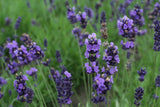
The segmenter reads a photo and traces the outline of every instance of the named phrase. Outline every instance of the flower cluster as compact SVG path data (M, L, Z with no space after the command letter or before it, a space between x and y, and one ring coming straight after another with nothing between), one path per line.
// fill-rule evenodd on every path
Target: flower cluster
M27 87L26 86L26 80L28 80L27 76L20 74L21 75L17 75L16 80L14 82L14 86L18 94L18 95L17 99L22 102L32 103L33 95L34 94L33 90Z
M60 51L56 51L56 58L58 63L62 63L62 61Z
M75 37L79 42L79 46L83 46L85 43L84 44L84 39L88 38L88 33L83 33L85 34L82 33L80 28L74 28L72 31L72 35L73 33Z
M86 47L85 58L88 58L91 63L92 67L91 67L89 63L87 62L85 65L87 71L85 72L89 73L93 73L96 71L94 69L97 65L96 59L100 57L99 51L101 44L101 40L96 38L96 34L94 33L93 33L87 37L89 38L85 40Z
M134 24L139 26L140 27L141 27L145 24L143 14L142 16L143 12L143 8L142 10L139 5L135 5L134 9L130 11L130 16L133 21Z
M90 8L84 7L84 9L89 19L93 18L93 16L94 14L92 9Z
M153 49L156 51L160 51L160 21L156 20L155 22L154 20L154 26L155 24L154 28L155 32L154 36L154 40L155 40Z
M68 8L67 11L67 19L73 24L77 23L77 20L75 12L75 7L71 8Z
M137 106L141 105L140 104L140 100L142 100L144 92L144 89L140 87L139 87L134 91L136 91L135 96L134 95L135 99L134 105L135 104Z
M107 30L106 24L107 26L106 20L106 16L105 11L102 11L101 16L101 21L100 19L101 26L101 30L100 30L103 38L106 39L107 39L108 35Z
M11 60L10 57L8 61L6 61L8 67L8 71L9 69L13 75L14 74L20 69L18 68L24 66L22 65L27 65L31 63L33 61L41 60L44 56L44 53L40 47L41 46L38 46L35 42L34 43L31 39L28 34L23 34L21 38L21 41L25 44L23 45L22 45L19 47L17 42L16 41L8 42L6 45L6 49L9 49L9 53L11 56ZM26 48L25 46L26 44Z
M77 18L80 23L81 27L81 28L85 29L87 26L87 16L86 12L82 12L81 14L81 12L75 16L77 17Z
M160 3L157 2L155 5L154 10L149 14L150 16L148 17L152 20L154 20L158 18L159 16L160 18Z
M118 72L117 66L116 66L120 61L118 54L119 52L118 51L118 47L114 45L114 44L112 41L108 47L109 48L105 50L105 55L103 56L103 60L106 62L107 66L107 67L109 70L110 74L114 74L117 70Z
M139 79L141 82L144 81L144 77L147 73L147 71L145 69L141 68L140 71L137 71L138 75L139 73L140 78Z
M124 16L124 17L119 20L118 19L117 26L118 24L119 35L120 35L128 39L128 42L124 43L123 42L122 40L121 42L122 48L125 49L134 48L134 45L135 37L137 33L138 32L137 27L135 27L132 19L130 19L126 16Z
M71 90L72 88L72 81L71 74L67 71L63 72L63 68L61 73L60 75L59 71L56 70L56 71L53 69L51 69L51 73L54 80L56 84L56 86L58 93L58 103L61 104L70 104L72 103L71 98L71 97L73 93Z

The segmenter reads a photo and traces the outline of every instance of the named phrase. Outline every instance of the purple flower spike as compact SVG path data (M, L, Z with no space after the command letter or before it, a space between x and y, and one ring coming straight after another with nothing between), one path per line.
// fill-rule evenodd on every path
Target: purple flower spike
M83 12L78 14L77 13L76 17L80 23L81 24L81 28L85 29L87 26L87 19L86 15L87 17L86 12Z
M20 17L19 16L15 24L15 29L17 30L19 28L21 21L22 18Z
M26 86L26 82L24 81L28 80L27 76L23 75L19 74L21 75L17 75L16 80L14 82L14 86L18 94L17 99L22 102L24 102L31 103L33 98L33 94L34 94L33 90L27 87Z
M138 75L139 73L140 78L139 79L141 82L144 81L144 77L147 73L147 71L145 69L141 68L140 71L137 71Z
M130 38L134 35L133 34L137 33L137 29L138 28L134 27L133 20L128 18L129 17L125 16L124 17L119 20L118 20L117 24L119 32L119 36L120 35L126 38Z
M11 22L12 24L12 20L8 17L6 17L5 20L5 25L8 26L10 25Z
M63 72L63 70L61 74L60 75L59 71L55 71L54 69L51 69L51 73L54 80L56 84L56 86L58 93L58 103L61 104L71 104L71 102L72 104L71 97L73 93L71 90L72 88L72 81L71 74L67 71Z
M142 16L143 12L143 10L142 8L141 10L139 5L136 5L132 11L131 9L130 16L132 20L133 18L133 22L134 24L139 26L140 27L141 27L145 24L143 14Z
M156 87L160 87L160 76L159 74L155 80L155 85Z
M67 18L70 22L70 23L74 24L77 23L77 20L75 12L75 7L71 8L68 8L67 11Z
M135 90L136 91L135 96L135 100L134 104L137 106L141 105L140 104L140 100L142 100L144 92L144 89L140 87Z

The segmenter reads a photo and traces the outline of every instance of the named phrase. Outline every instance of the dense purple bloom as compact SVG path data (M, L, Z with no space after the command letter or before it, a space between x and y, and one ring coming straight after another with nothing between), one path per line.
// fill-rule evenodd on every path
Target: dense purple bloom
M8 17L6 17L5 20L5 25L8 26L10 25L11 22L12 24L12 20Z
M44 57L44 53L40 47L41 46L39 46L34 42L32 46L29 48L29 52L31 56L32 59L35 60L39 60L40 58L40 60Z
M9 53L12 57L13 60L16 56L14 52L17 48L18 50L18 43L16 41L12 41L12 42L7 43L6 48L9 49Z
M130 11L130 16L133 21L134 24L140 26L138 27L142 27L145 23L144 18L142 14L143 14L143 10L142 8L141 10L139 5L135 5L134 9Z
M133 22L133 20L128 18L129 17L125 16L124 17L119 20L118 19L117 26L118 24L119 35L120 35L126 38L132 38L133 36L134 34L135 36L135 32L136 34L138 30L137 29L134 25Z
M36 75L36 74L38 70L34 67L32 68L31 69L26 71L26 75L27 74L31 76Z
M107 66L116 66L116 63L117 65L120 61L118 54L119 52L118 51L118 47L113 44L115 43L111 42L108 48L108 49L105 50L105 56L104 54L103 59L107 64Z
M27 48L23 45L21 45L21 47L14 51L15 55L16 55L17 59L18 60L20 65L28 64L33 60L30 53L28 53Z
M16 80L14 82L14 86L18 94L18 95L17 99L22 102L24 102L31 103L33 98L33 90L32 90L27 87L26 86L26 80L28 80L27 76L20 74L21 75L17 75Z
M27 47L28 47L32 46L33 42L29 36L29 35L25 33L21 35L23 36L19 39L24 43Z
M86 48L85 57L87 58L92 62L96 61L96 59L100 57L99 51L101 44L101 40L96 38L96 34L94 33L93 33L87 37L89 38L85 40Z
M1 77L0 78L0 86L4 86L2 85L7 84L7 81Z
M18 69L19 71L18 63L14 61L10 62L7 64L8 68L11 72L11 74L13 74L17 73Z
M101 24L101 30L100 30L102 34L102 37L105 39L107 39L108 35L107 30L106 24L107 26L106 20L106 16L105 11L102 11L101 16L100 22Z
M153 49L156 51L160 51L160 21L156 20L155 22L154 20L154 26L155 24L154 28L155 32L154 36L154 40L155 40Z
M144 81L144 76L146 75L147 71L145 69L141 68L140 71L137 71L138 75L139 73L140 78L139 79L141 82Z
M56 86L58 93L58 103L63 104L70 104L72 103L71 98L71 97L73 93L71 90L72 88L72 80L71 75L68 71L64 71L66 72L60 74L59 72L54 70L55 69L51 69L51 73L54 80L56 84Z
M19 16L15 24L15 29L17 30L19 28L21 21L22 18L20 17Z
M136 92L134 98L135 96L135 100L134 104L137 106L141 105L140 104L140 100L142 100L144 92L144 89L140 87L135 90Z
M155 80L155 85L156 87L160 87L160 76L159 74Z
M94 14L92 9L91 8L87 8L85 5L84 9L86 13L89 18L92 18Z
M139 36L144 35L148 32L147 31L146 29L142 30L138 30L137 35Z
M75 7L71 8L68 8L67 11L67 19L73 24L77 23L77 20L75 12Z
M77 13L76 17L80 23L81 26L84 30L87 26L87 16L86 12L83 12L78 14Z
M62 63L62 61L60 51L57 50L56 53L56 58L58 63Z

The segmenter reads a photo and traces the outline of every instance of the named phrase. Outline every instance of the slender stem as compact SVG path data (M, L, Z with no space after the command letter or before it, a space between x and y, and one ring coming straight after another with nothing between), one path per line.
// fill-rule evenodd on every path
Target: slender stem
M84 85L85 89L85 93L87 97L87 98L88 100L88 96L87 96L88 92L87 91L86 78L84 67L83 61L82 54L79 44L78 40L79 41L78 39L77 44L79 50L81 62L81 66L83 74Z

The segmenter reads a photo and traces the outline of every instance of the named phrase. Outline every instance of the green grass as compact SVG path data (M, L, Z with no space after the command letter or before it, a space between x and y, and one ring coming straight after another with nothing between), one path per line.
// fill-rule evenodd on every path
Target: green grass
M84 89L83 76L81 62L81 57L79 52L79 48L76 40L72 32L73 27L67 19L66 16L66 8L64 4L65 0L55 0L56 9L50 13L48 10L49 5L46 6L42 0L29 0L31 8L27 8L26 1L24 0L0 0L0 29L4 28L6 32L0 32L0 43L2 46L5 42L7 37L11 37L15 34L14 25L19 15L22 17L22 22L19 29L15 32L20 38L23 33L28 33L33 40L44 49L43 41L46 37L48 41L48 46L47 50L45 54L45 59L51 58L51 64L49 68L48 68L41 66L37 65L38 70L39 70L37 83L29 76L29 82L27 82L28 86L35 90L35 94L33 102L30 106L44 106L43 102L43 98L48 107L52 106L57 107L55 98L57 93L53 81L48 78L49 73L49 69L52 67L59 70L59 64L56 62L55 53L58 49L61 53L63 64L72 75L73 79L73 90L77 90L77 95L79 96L81 101L79 101L75 93L73 96L73 107L81 106L88 107L94 107L88 103L85 99L85 97L90 95L84 95ZM135 89L139 87L139 86L143 87L145 91L143 99L141 102L141 107L149 107L153 106L154 99L153 98L153 93L154 95L156 90L155 83L155 79L158 74L160 74L159 70L159 66L160 62L158 59L160 58L158 52L153 51L153 40L154 30L147 27L147 25L152 22L148 19L148 15L145 16L146 21L146 25L143 27L148 29L147 35L140 37L135 38L138 45L138 49L140 58L133 61L131 71L127 71L125 66L127 61L126 56L126 51L121 49L120 42L123 38L118 35L118 30L116 26L117 21L115 16L113 22L110 22L109 19L111 15L111 11L110 0L105 0L102 6L99 11L100 14L102 10L106 10L107 20L107 25L109 37L108 40L109 42L113 41L119 48L120 63L118 66L119 71L114 75L114 83L109 95L111 96L111 107L123 107L134 106L134 97ZM15 76L9 77L6 72L2 64L0 72L1 76L7 79L8 83L2 89L5 93L3 98L0 101L0 107L6 107L13 104L13 107L20 107L26 105L26 103L22 103L16 100L17 94L13 86L13 81L15 80ZM83 6L87 6L94 9L94 5L99 0L78 0L78 4L83 11ZM143 83L139 83L137 71L142 67L145 67L148 72ZM95 32L99 38L101 37L100 31L97 32L96 33L89 23L86 30L89 34ZM13 21L10 26L5 26L5 17L10 17ZM85 47L81 47L83 62L84 63L87 61L84 57ZM39 26L32 26L31 21L34 18L39 24ZM129 7L131 10L135 4L140 2L139 0L135 0ZM155 101L154 107L159 107L159 99ZM29 66L23 68L20 72L24 72L30 68ZM10 97L7 90L12 89L12 94ZM98 30L100 30L100 22L97 25ZM104 55L103 50L101 47L101 55ZM69 1L73 7L72 0ZM1 64L4 62L0 59ZM35 88L34 84L38 84ZM120 0L120 2L125 2L122 0ZM153 2L152 6L155 4ZM32 64L31 66L36 66ZM160 89L157 90L160 91Z

